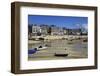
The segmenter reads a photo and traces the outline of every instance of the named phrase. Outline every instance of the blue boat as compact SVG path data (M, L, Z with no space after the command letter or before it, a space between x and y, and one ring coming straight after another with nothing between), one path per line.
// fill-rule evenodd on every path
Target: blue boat
M33 54L37 52L38 51L37 48L33 48L35 49L30 49L28 50L28 54Z

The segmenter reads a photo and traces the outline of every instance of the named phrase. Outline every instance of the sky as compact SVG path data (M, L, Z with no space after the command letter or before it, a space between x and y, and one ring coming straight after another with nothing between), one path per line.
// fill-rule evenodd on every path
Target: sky
M73 28L79 28L80 26L83 27L87 28L88 24L88 17L79 17L75 16L77 17L73 16L57 16L43 15L28 15L28 24L42 24L53 25L57 25L55 26L60 27Z

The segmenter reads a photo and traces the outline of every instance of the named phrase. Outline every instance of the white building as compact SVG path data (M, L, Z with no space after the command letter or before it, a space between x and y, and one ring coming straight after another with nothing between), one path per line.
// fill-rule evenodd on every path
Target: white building
M32 28L32 34L35 35L41 34L41 27L36 25L33 25Z

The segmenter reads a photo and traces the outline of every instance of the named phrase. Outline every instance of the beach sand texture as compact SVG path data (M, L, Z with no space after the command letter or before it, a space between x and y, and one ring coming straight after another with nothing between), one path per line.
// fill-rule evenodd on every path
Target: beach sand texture
M46 49L42 49L42 50L36 52L36 53L29 55L28 56L28 60L45 60L60 59L72 59L83 58L87 58L88 56L88 47L87 42L83 42L83 39L85 38L86 40L86 37L84 37L82 39L74 39L78 37L76 37L75 36L73 40L65 39L60 38L62 37L56 38L57 37L53 38L52 39L53 36L49 37L47 37L49 38L42 41L38 40L38 41L33 40L29 40L28 43L28 49L33 49L37 47L42 45L43 46L47 45L47 48ZM64 57L62 57L64 56L60 57L55 56L55 53L64 53L69 55Z

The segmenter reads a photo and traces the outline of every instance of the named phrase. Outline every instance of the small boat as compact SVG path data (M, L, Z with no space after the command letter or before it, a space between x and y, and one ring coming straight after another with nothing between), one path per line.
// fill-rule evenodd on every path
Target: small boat
M33 54L37 52L38 51L37 48L33 48L35 49L30 49L28 50L28 54Z
M69 55L67 54L56 54L55 52L55 56L61 57L65 57Z
M43 46L39 46L38 48L37 46L37 50L43 50L47 48L48 47Z
M68 56L68 54L66 50L67 50L65 47L65 50L59 51L61 50L57 51L56 52L54 55L60 57L64 57Z

